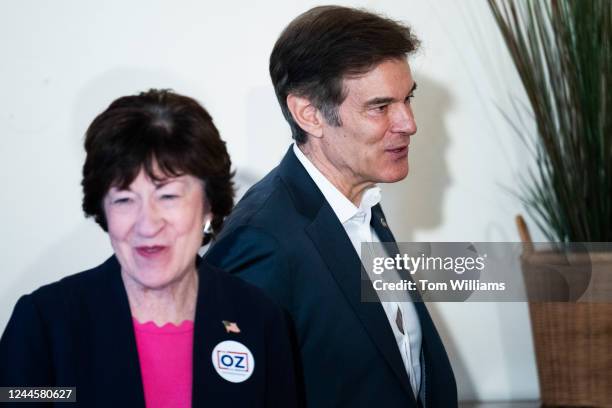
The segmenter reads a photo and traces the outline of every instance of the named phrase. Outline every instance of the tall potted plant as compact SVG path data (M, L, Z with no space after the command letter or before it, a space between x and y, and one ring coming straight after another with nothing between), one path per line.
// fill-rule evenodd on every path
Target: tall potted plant
M519 193L532 219L551 241L564 243L579 242L612 242L612 91L612 0L487 0L524 86L537 130L532 143L535 165L524 178ZM544 406L612 406L612 303L577 303L531 302L530 309L542 399ZM612 253L602 253L588 257L591 283L596 282L600 290L612 290ZM536 251L522 257L526 286L541 278L532 276L543 256ZM585 268L578 265L575 273L584 273Z

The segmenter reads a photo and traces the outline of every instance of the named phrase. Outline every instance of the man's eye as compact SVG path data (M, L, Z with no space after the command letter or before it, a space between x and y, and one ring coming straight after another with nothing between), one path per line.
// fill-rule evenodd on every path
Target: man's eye
M179 197L178 195L172 194L164 194L160 197L164 200L173 200Z
M414 94L410 94L405 100L406 105L407 104L410 104L412 99L416 96Z
M381 106L377 106L373 107L373 111L375 112L382 113L386 111L387 109L387 105L379 105Z

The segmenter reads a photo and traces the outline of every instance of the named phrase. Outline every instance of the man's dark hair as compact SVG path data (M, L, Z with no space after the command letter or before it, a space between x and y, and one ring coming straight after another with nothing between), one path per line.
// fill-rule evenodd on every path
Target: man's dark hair
M311 9L294 19L285 29L276 42L270 57L270 74L281 109L292 130L292 136L298 144L306 142L307 135L293 119L286 102L287 96L293 94L308 98L323 114L328 123L337 126L341 125L337 107L347 98L343 88L343 78L365 74L383 61L398 58L404 58L418 48L419 41L408 26L364 10L335 6L319 6Z
M141 169L153 180L159 180L160 175L171 177L187 174L203 180L206 200L213 214L212 225L214 233L220 232L224 218L232 210L234 193L230 159L226 147L208 112L194 99L165 90L150 90L137 95L122 97L116 100L103 112L96 117L87 130L84 143L86 158L83 168L82 186L84 195L82 206L86 216L92 216L106 232L108 227L103 207L103 199L111 187L127 188L137 176ZM207 234L202 241L206 243L210 238Z

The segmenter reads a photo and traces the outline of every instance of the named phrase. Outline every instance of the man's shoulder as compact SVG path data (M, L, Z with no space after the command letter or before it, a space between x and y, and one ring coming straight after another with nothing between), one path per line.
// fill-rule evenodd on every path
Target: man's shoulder
M236 206L225 222L224 227L207 252L205 257L211 264L216 265L231 273L240 272L243 278L250 272L257 275L250 281L254 282L266 275L288 271L288 262L300 246L295 244L301 239L305 239L305 228L310 221L300 210L296 189L287 183L287 169L281 170L281 165L273 170L250 188Z
M215 282L214 286L220 298L226 300L231 298L231 306L235 307L238 305L242 313L254 315L262 315L259 317L266 317L279 313L280 309L276 303L260 288L214 265L206 260L203 260L199 267L199 271L208 275L207 278L211 279Z
M275 168L262 179L256 183L249 189L238 203L226 221L224 227L222 234L227 231L231 231L242 226L248 225L266 230L270 227L278 226L278 222L281 217L284 220L291 217L292 213L297 213L292 197L288 188L279 173L279 169Z

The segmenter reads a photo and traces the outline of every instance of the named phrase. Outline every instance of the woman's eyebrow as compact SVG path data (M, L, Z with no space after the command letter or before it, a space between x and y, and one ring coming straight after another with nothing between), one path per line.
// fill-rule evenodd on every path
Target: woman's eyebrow
M183 180L177 177L172 177L174 178L167 178L157 181L154 182L157 190L167 185L173 183L177 182L175 183L184 184Z

